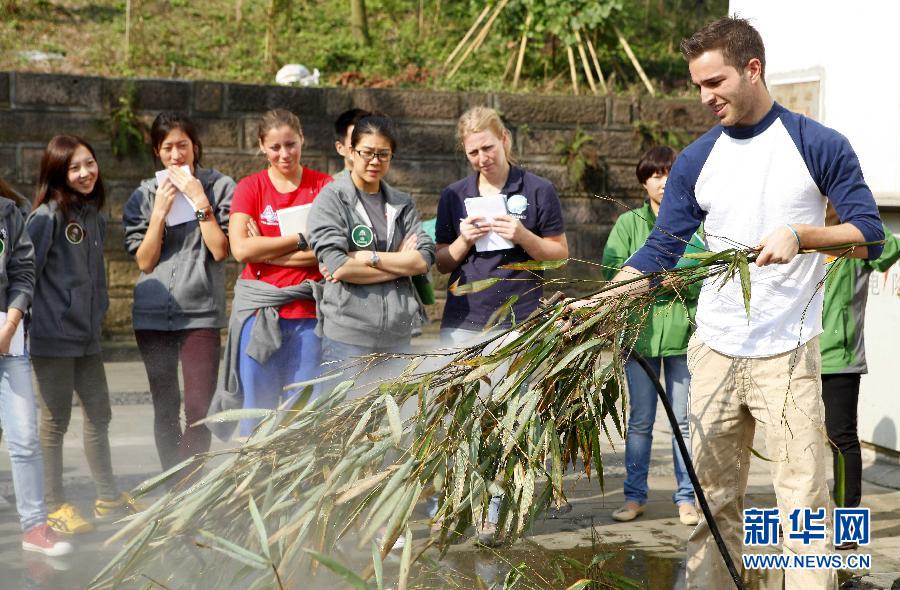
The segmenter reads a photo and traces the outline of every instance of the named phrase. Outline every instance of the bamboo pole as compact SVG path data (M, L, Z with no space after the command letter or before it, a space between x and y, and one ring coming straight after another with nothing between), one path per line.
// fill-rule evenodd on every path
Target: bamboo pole
M503 8L508 4L509 0L501 0L497 5L488 20L484 25L472 44L466 50L447 76L448 80L452 78L469 56L477 50L485 40L493 25Z
M125 31L124 35L125 55L125 60L126 66L130 66L131 62L131 34L132 12L132 0L126 0Z
M597 74L600 87L604 94L608 94L609 91L593 44L589 37L586 37L587 46L591 56L593 64Z
M513 68L513 65L516 58L516 51L511 51L506 63L503 74L500 81L506 81L506 80Z
M577 29L573 29L577 41L579 54L582 66L592 92L595 95L599 95L586 54L579 31Z
M656 92L652 84L645 73L627 41L621 33L618 28L614 29L618 37L618 39L641 79L651 96L655 96Z
M577 95L579 94L578 88L577 75L574 57L574 53L571 45L567 45L566 47L569 66L571 80L573 88L574 94Z
M517 89L524 60L525 51L527 43L527 33L533 18L532 13L528 12L523 33L520 42L514 75L513 84L513 89Z
M479 15L476 20L464 36L445 61L444 67L449 66L449 65L458 53L465 45L471 37L490 9L490 5L488 3Z

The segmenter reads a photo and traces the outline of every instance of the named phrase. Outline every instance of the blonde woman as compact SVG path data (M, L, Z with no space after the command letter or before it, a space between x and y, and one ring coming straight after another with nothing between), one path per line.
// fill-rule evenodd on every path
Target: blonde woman
M463 114L458 123L457 138L473 170L472 174L450 185L442 191L438 207L436 230L436 264L439 271L450 274L449 282L469 283L493 277L506 278L487 290L458 297L448 292L441 325L441 339L448 346L470 345L486 337L483 330L492 314L511 297L517 296L512 315L496 328L503 329L511 326L513 317L521 321L537 308L542 292L539 273L502 269L503 265L531 260L544 261L568 258L568 247L559 197L551 182L515 165L511 151L511 135L496 111L486 107L474 107ZM494 545L500 503L498 497L491 502L486 521L481 523L477 539L483 544ZM471 212L466 200L477 197L493 197L501 195L503 212L489 216ZM478 248L477 242L492 233L503 240L493 240L499 247L488 249Z

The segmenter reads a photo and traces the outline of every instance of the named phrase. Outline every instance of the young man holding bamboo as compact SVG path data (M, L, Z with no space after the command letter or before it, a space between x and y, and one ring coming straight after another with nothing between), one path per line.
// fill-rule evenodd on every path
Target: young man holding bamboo
M688 347L688 365L692 375L690 394L691 447L697 476L734 562L741 568L744 496L756 423L765 425L766 449L785 535L783 553L825 554L831 550L831 510L826 482L827 448L823 420L818 335L821 331L823 258L820 254L799 254L801 249L819 249L882 240L884 236L875 201L863 178L857 158L844 136L775 103L764 84L765 50L758 32L744 19L722 17L683 41L681 48L702 100L721 123L685 149L672 167L656 226L644 246L629 259L615 281L673 268L700 222L704 222L708 250L719 251L737 247L758 246L758 254L749 271L753 297L745 310L740 280L706 282L701 292L696 320L697 330ZM733 584L704 518L689 538L687 571L689 588L726 588ZM804 543L788 534L792 510L825 508L828 538ZM836 588L836 571L824 569L790 569L785 572L786 589ZM844 223L824 227L826 199L831 201ZM852 248L850 257L878 258L881 246ZM632 284L602 293L601 299L636 287ZM601 304L597 299L574 302L570 308Z

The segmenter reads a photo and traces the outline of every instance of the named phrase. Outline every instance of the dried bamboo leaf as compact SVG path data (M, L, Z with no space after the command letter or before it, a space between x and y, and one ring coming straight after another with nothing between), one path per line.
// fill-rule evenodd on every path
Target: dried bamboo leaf
M255 501L252 495L251 495L248 502L248 507L259 537L260 546L266 559L271 562L271 556L269 548L268 537L265 525L261 517Z

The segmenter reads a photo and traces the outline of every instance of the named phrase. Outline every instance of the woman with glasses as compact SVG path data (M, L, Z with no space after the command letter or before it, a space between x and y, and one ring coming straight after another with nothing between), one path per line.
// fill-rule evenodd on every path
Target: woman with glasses
M353 128L349 153L352 163L350 174L342 175L324 189L314 203L309 217L310 241L327 280L319 307L323 341L323 362L344 361L374 353L408 352L414 320L423 310L410 277L427 273L434 261L434 243L422 228L418 212L410 195L395 189L384 181L397 147L392 122L384 116L372 115L360 119ZM363 378L370 382L374 376L370 374Z
M301 160L304 137L298 117L291 112L278 109L265 113L258 123L258 146L270 165L266 169L241 180L236 188L230 214L229 233L232 255L246 265L236 284L225 359L227 376L235 370L244 408L276 408L287 385L312 379L319 375L321 344L316 332L316 304L308 291L302 292L300 285L308 280L320 281L322 276L305 234L287 220L287 211L312 203L332 177L303 166ZM249 436L259 420L246 419L240 422L240 436Z

